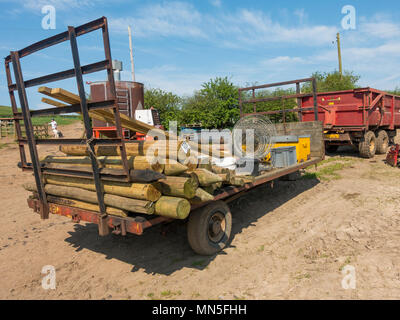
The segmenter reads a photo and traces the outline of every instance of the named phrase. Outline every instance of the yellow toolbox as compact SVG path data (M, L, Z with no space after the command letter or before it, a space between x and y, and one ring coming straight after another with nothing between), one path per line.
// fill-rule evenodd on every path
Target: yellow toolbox
M304 162L310 159L310 135L302 135L300 136L280 136L274 137L274 143L271 148L274 148L288 146L296 146L297 163ZM272 154L268 153L264 160L269 161Z

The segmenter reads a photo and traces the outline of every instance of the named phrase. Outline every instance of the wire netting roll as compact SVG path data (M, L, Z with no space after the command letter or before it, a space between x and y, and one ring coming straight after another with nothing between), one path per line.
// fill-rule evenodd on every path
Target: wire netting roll
M263 158L269 153L273 143L273 138L277 135L275 126L266 115L251 115L240 118L233 128L233 139L235 154L240 157L259 159Z

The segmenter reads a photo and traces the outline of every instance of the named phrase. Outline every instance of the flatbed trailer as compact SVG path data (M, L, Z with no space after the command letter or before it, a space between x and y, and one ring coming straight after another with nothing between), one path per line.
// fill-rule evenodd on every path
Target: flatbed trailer
M48 219L50 213L68 217L77 222L84 221L97 224L99 235L104 236L111 232L123 235L129 233L140 235L149 227L171 221L171 219L155 215L146 215L130 212L128 218L107 214L102 189L102 181L109 178L113 181L132 182L127 160L125 146L128 142L124 140L112 69L112 62L108 34L107 18L103 17L78 27L68 27L68 31L43 40L18 51L11 52L5 59L7 82L15 122L21 161L19 165L23 171L32 171L35 178L37 193L28 199L28 205L43 219ZM276 132L281 135L310 135L311 154L309 160L292 166L280 169L276 168L256 176L252 182L240 187L226 187L218 190L213 200L192 206L187 221L188 242L197 254L212 255L224 248L230 239L232 224L232 216L227 203L243 195L249 190L261 185L271 183L275 180L291 174L321 161L325 155L322 134L322 123L317 120L319 115L315 114L315 121L307 122L276 123ZM50 174L93 179L96 190L99 211L94 211L79 209L63 203L55 203L51 196L47 195L44 186L44 174ZM64 41L70 41L75 68L28 80L24 80L21 67L20 59L33 53ZM30 110L26 92L26 88L60 80L75 77L80 98L80 104L39 110ZM82 112L85 129L85 137L78 139L37 139L33 133L32 118L33 116ZM77 145L85 144L88 148L92 166L90 172L67 169L52 168L40 162L37 148L37 144L58 145L73 144ZM105 55L105 60L82 66L80 64L79 55L76 38L99 28L102 32ZM106 101L87 102L82 75L102 70L107 71L110 94ZM89 115L89 110L111 108L114 112L117 137L107 139L94 137ZM123 168L118 174L103 174L98 165L94 150L94 145L119 146ZM242 93L250 90L254 91L264 86L239 88L239 98L241 110L243 105L248 103L257 104L257 99L243 100ZM286 82L288 84L295 84L298 88L302 82L313 82L313 95L316 94L315 79L308 78ZM20 121L24 121L26 128L26 137L21 134ZM18 93L21 112L20 112L13 92ZM25 146L29 147L30 162L27 161ZM271 113L285 113L289 110L276 110ZM274 87L282 84L270 84L263 87ZM14 81L11 75L11 63L14 74ZM296 109L288 112L300 112ZM312 109L316 112L316 105ZM241 116L247 115L241 112Z
M332 92L317 93L318 115L319 119L323 122L324 128L324 139L327 151L334 152L340 145L354 145L359 151L361 156L367 158L371 158L376 154L386 154L389 144L393 143L393 140L396 134L396 130L400 128L400 97L383 91L367 87L358 89ZM300 108L306 108L314 105L314 98L310 96L301 97L301 103ZM302 111L302 121L314 121L314 114L308 110Z
M220 189L219 192L212 201L198 205L192 205L192 211L206 206L215 201L221 201L228 203L243 195L250 190L264 184L270 183L279 178L296 172L309 166L317 164L322 158L315 157L307 161L285 168L276 170L256 177L254 183L247 183L243 186L239 187L235 187L231 186ZM134 215L127 217L122 217L109 215L108 225L114 234L126 235L128 233L139 235L143 234L144 230L161 223L169 222L175 220L166 217L140 214ZM98 224L99 218L99 212L91 211L74 207L49 202L49 209L51 214L63 216L70 218L77 223L83 221ZM39 214L40 212L40 204L38 199L28 198L27 202L29 207Z

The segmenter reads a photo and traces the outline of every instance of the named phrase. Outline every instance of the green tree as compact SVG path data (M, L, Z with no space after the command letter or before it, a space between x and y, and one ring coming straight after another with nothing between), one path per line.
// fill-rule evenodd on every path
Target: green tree
M396 86L397 87L393 90L387 90L387 92L392 94L400 96L400 87Z
M159 89L150 88L144 91L144 108L148 109L152 107L158 110L160 117L161 122L163 126L167 129L169 129L169 121L180 121L180 114L181 108L182 98L175 94Z
M232 127L239 117L238 102L238 88L226 77L218 77L202 84L202 88L192 96L185 99L182 110L182 118L183 124L201 123L204 128L221 128Z
M276 100L261 102L257 102L255 106L256 108L256 112L275 111L285 109L293 109L297 107L297 103L295 99L276 99ZM280 88L276 88L275 90L260 90L255 92L255 99L271 98L275 98L290 95L292 95L296 93L293 88L284 89ZM243 105L243 113L254 113L254 103L247 103ZM283 122L283 114L276 114L268 115L268 118L273 122ZM285 121L289 122L298 120L297 113L285 113ZM252 98L252 91L242 92L242 100L248 100Z
M316 78L317 84L317 92L328 92L354 89L358 87L358 82L361 76L355 75L353 72L345 71L342 76L337 70L333 72L323 72L325 73L316 72L311 75ZM312 92L312 83L305 83L302 87L302 92L309 93L307 92Z

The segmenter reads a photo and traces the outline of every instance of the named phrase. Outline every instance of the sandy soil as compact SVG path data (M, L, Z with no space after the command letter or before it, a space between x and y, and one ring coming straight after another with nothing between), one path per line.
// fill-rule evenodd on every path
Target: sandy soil
M75 224L66 218L55 216L43 221L28 208L26 201L28 194L21 186L23 182L31 178L31 174L22 172L16 166L19 159L18 149L14 144L0 150L0 197L1 201L0 248L0 299L7 299L334 299L400 299L400 196L399 189L400 169L389 167L383 163L384 156L378 156L371 160L361 159L349 149L336 156L338 163L344 157L346 165L334 175L318 179L311 177L293 182L281 181L275 183L274 188L260 187L231 205L234 221L232 240L228 248L219 254L209 258L194 254L187 243L185 224L173 223L166 228L159 226L149 230L142 236L121 237L112 235L102 238L98 236L96 224ZM41 285L42 277L41 270L44 265L55 265L57 286L56 290L44 290ZM342 289L342 268L347 265L355 267L356 289ZM82 133L76 124L61 129L66 137ZM48 147L40 150L49 152Z

